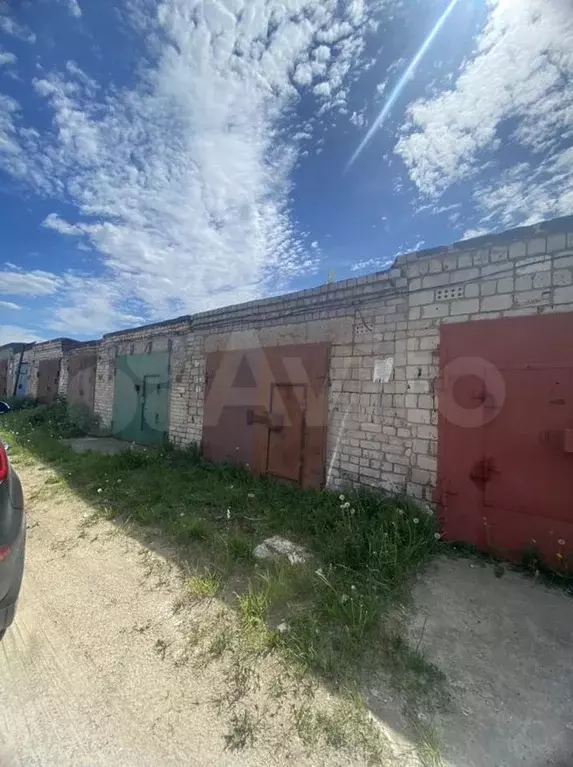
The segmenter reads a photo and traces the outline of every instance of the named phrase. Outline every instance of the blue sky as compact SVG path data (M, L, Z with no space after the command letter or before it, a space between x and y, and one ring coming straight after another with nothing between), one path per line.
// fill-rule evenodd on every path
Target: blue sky
M331 272L339 279L384 268L397 254L573 213L573 0L297 0L16 0L0 2L0 343L65 335L83 339L113 330L326 282ZM449 14L419 64L395 93L410 64L448 7ZM392 96L393 108L352 163L348 163Z

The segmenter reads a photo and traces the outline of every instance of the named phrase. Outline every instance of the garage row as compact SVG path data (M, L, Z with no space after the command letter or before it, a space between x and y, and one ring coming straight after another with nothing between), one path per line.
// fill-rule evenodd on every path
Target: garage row
M30 396L45 404L64 394L71 404L84 404L98 415L102 430L123 440L154 446L168 440L178 445L199 444L207 458L238 464L306 488L363 486L405 494L442 509L446 532L488 551L522 552L533 539L548 556L564 555L559 541L573 541L573 518L569 499L573 496L573 390L571 384L573 323L573 216L428 251L399 256L389 270L293 293L107 334L100 341L83 343L63 338L27 346L12 344L0 348L0 395ZM548 500L546 486L556 489Z

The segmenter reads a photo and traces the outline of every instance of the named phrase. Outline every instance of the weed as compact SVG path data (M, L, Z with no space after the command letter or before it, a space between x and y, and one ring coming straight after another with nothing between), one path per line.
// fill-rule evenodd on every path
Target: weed
M229 557L233 560L239 562L249 562L253 561L252 547L250 541L241 535L233 534L227 539L227 549Z
M265 622L269 609L269 601L266 594L253 590L250 585L248 589L244 594L237 595L241 615L244 623L250 626Z
M212 638L208 648L208 654L214 659L219 658L231 647L232 641L232 635L229 629L225 628L218 631Z
M257 722L251 713L247 708L238 713L235 713L231 716L230 721L231 729L225 736L225 747L230 750L241 750L247 747L254 745Z
M207 571L203 576L194 576L190 578L185 582L185 586L187 593L191 596L199 598L212 598L216 596L221 587L221 583L213 572Z
M337 750L359 751L368 764L380 764L384 756L389 754L389 746L383 737L380 729L369 715L362 700L351 697L345 701L337 704L328 711L306 703L294 707L293 715L295 730L302 742L309 748L314 748L322 741L327 747Z
M182 518L177 526L176 538L179 542L184 543L192 540L201 541L205 541L210 537L210 531L208 525L201 519L194 517Z
M230 667L225 674L226 690L225 698L228 704L232 705L241 699L251 691L258 689L259 683L259 677L255 670L251 657L246 659L237 656L233 660Z

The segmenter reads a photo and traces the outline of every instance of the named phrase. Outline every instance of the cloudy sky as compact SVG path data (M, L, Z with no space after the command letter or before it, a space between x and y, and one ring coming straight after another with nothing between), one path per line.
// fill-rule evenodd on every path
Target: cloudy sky
M465 237L573 213L573 0L178 0L0 0L0 343L65 335L85 339L108 331L301 288L384 268L398 253L448 243Z

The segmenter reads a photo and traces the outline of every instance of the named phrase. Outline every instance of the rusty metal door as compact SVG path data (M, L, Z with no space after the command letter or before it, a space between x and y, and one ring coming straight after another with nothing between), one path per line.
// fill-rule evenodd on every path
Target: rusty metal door
M270 410L266 470L268 474L300 483L304 460L304 425L306 409L306 389L305 385L281 384L272 384L271 391Z
M551 566L559 567L573 550L573 343L573 313L559 315L526 317L444 326L441 331L440 354L441 358L438 498L444 516L445 532L449 538L467 541L482 549L516 560L528 549L537 549Z
M58 390L61 362L61 358L44 359L39 362L38 374L37 401L41 404L49 404L53 402L58 395Z
M8 359L0 359L0 397L5 397L9 396L8 387Z
M92 410L94 405L95 381L97 358L95 353L81 355L75 355L69 358L68 369L67 398L69 403L83 405Z
M299 345L211 353L207 358L206 385L203 430L203 452L207 458L246 466L256 473L269 474L298 483L304 487L318 488L323 484L326 427L326 387L329 348L327 344L305 344Z

